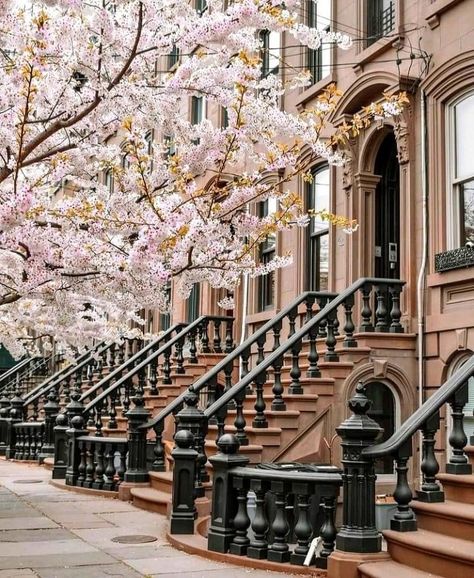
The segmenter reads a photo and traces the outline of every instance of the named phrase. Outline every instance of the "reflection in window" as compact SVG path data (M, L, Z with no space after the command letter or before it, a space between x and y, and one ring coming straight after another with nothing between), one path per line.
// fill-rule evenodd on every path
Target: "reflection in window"
M308 258L309 260L307 285L309 290L314 291L328 290L329 263L329 226L327 221L323 221L318 215L311 217L308 232ZM322 168L315 169L313 173L313 180L308 186L308 196L307 203L308 211L320 211L324 210L329 211L330 205L330 186L329 167L326 165Z
M173 45L173 47L171 51L168 56L168 69L171 69L179 63L180 53L179 48L175 45Z
M472 137L472 130L474 126L474 94L472 93L456 103L451 109L451 156L448 169L451 181L451 198L447 202L454 207L453 224L453 243L456 248L474 242L474 143Z
M375 42L380 38L387 35L393 31L395 22L395 11L394 2L391 0L367 0L367 44L369 46Z
M272 308L274 304L274 272L258 277L258 310L261 311ZM261 263L265 265L272 261L275 255L276 243L276 235L273 233L268 235L264 241L260 244L259 253L259 259ZM259 203L259 217L265 217L274 213L277 208L277 200L272 198Z
M314 84L326 76L330 73L330 64L331 54L330 45L322 45L317 49L306 48L306 66L310 73L311 77L311 82ZM309 27L328 32L330 29L331 7L331 0L320 0L316 2L313 0L307 0L306 5L306 22Z

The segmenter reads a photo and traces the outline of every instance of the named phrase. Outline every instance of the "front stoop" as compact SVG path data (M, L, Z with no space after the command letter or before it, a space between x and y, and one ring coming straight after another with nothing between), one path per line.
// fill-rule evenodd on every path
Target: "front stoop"
M377 562L373 563L364 563L358 567L360 578L442 578L441 576L414 569L405 565L390 560L390 561Z
M327 578L360 578L359 569L360 565L367 563L373 563L386 562L390 560L390 556L386 552L382 552L369 554L344 552L337 550L335 550L331 555L328 560ZM383 578L398 578L396 575L392 576L387 576Z

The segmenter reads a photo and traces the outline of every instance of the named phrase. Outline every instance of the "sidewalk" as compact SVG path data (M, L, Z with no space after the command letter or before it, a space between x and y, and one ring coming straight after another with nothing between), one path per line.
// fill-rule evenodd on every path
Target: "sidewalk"
M282 578L284 574L243 568L221 564L181 552L168 545L165 537L167 524L163 516L138 509L128 503L117 500L89 496L55 488L48 483L51 473L36 465L26 465L0 460L0 578L135 578L144 577L177 578L181 576L188 578L221 578L225 572L225 578ZM145 536L151 542L136 544L117 543L114 538Z

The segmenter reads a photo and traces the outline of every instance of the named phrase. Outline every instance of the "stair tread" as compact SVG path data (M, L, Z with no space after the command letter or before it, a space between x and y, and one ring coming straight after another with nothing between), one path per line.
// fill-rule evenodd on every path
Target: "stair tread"
M436 478L443 483L457 483L458 485L469 486L474 486L474 475L472 474L463 475L443 473L438 473Z
M173 472L169 470L170 471L160 472L156 472L150 471L149 474L150 478L157 480L168 482L172 483L173 479Z
M391 530L385 530L383 534L389 544L389 552L390 550L390 542L396 543L413 550L417 550L426 552L435 557L448 558L460 560L469 565L474 565L474 553L471 541L446 535L440 533L422 529L412 532L399 532Z
M366 578L390 578L394 577L401 578L442 578L441 576L419 570L413 568L397 562L391 560L387 561L375 562L361 564L358 568L359 572Z
M131 488L130 492L132 496L147 501L161 504L171 502L171 493L166 492L152 488L146 488Z
M474 524L474 504L469 504L464 502L460 502L452 500L448 500L444 502L430 503L414 500L411 505L415 512L421 512L432 513L442 517L455 518L459 518L465 521L470 521Z

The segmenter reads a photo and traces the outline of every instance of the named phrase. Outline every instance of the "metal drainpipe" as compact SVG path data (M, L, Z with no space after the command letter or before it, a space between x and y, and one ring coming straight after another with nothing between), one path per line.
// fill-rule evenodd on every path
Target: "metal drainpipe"
M419 385L418 400L418 405L420 408L424 401L425 378L424 369L424 331L425 317L424 313L425 303L425 284L428 249L428 193L427 174L428 170L427 147L426 99L425 94L423 89L421 89L421 161L422 169L421 174L422 196L422 258L419 271L417 285L418 332L418 381Z
M240 345L245 341L246 335L246 319L248 307L249 278L248 274L245 274L243 280L243 294L242 309L241 330ZM239 380L242 379L243 361L241 356L239 366Z

